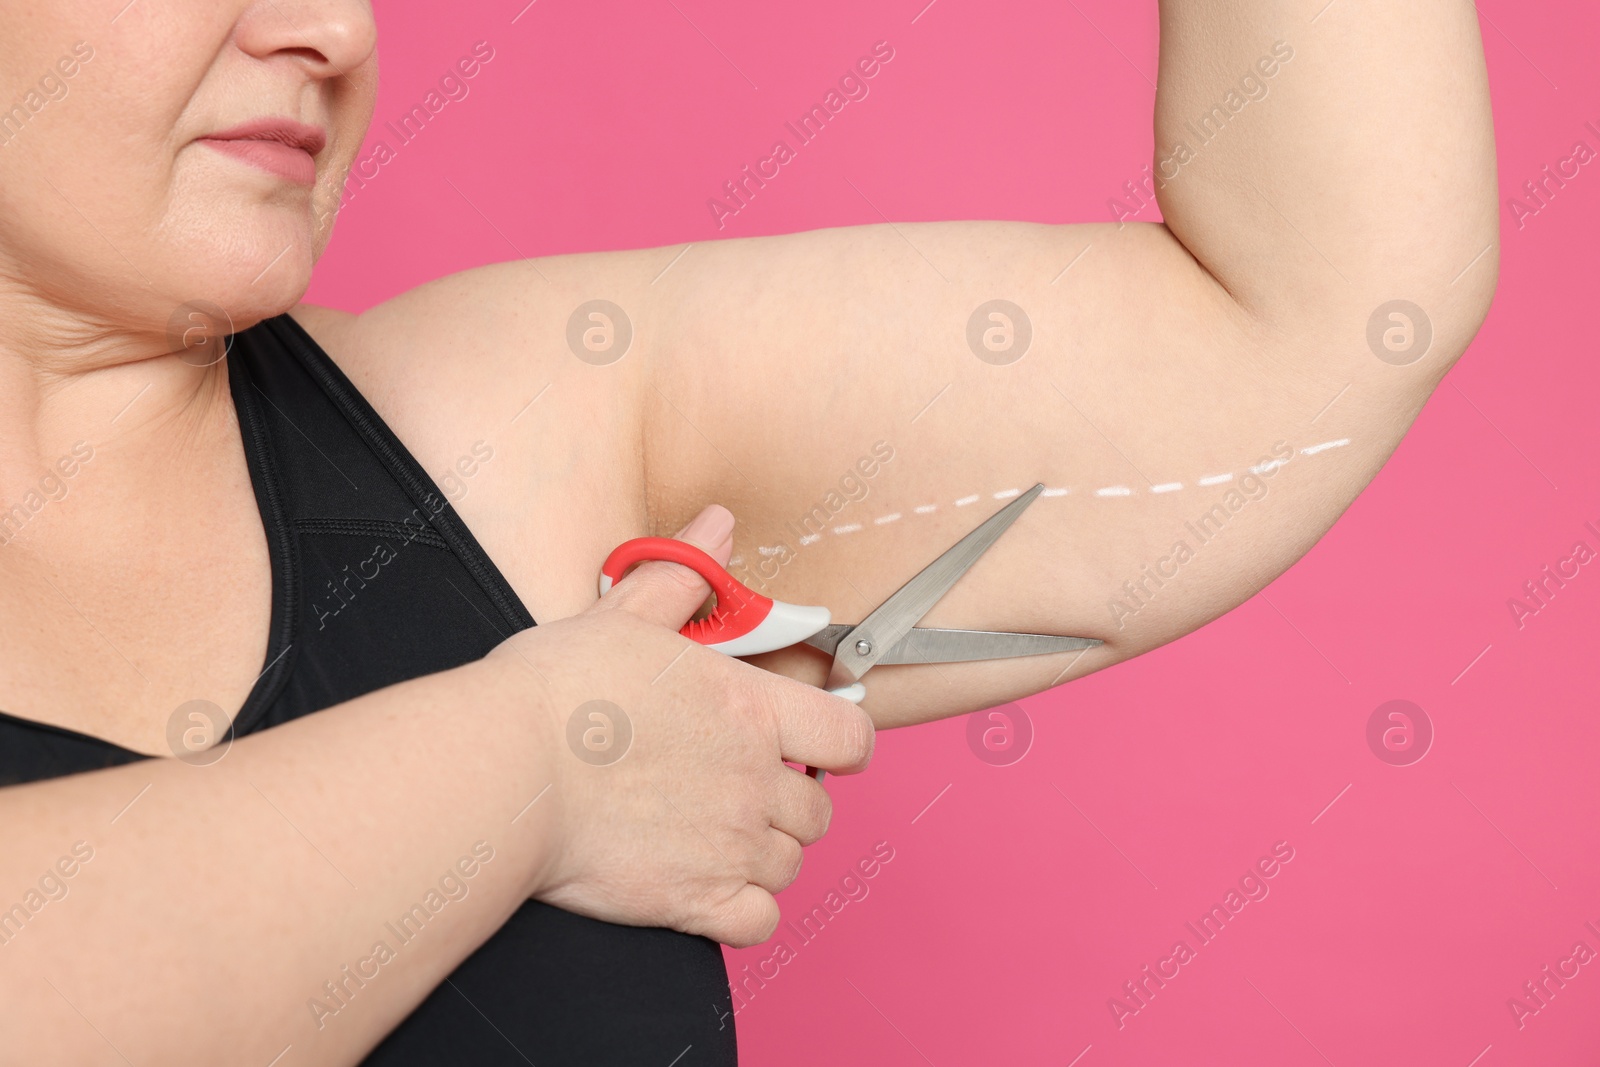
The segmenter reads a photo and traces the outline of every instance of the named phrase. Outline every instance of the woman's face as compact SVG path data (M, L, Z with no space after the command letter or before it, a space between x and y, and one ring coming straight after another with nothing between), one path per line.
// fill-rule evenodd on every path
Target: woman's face
M22 343L89 344L113 334L165 335L186 304L221 308L236 329L292 307L308 286L313 264L327 242L345 176L370 122L377 80L376 29L366 0L0 0L0 299L7 309L61 336L21 338ZM320 130L326 141L308 160L301 149L231 141L232 151L202 139L262 119L284 119ZM253 153L279 172L246 161Z

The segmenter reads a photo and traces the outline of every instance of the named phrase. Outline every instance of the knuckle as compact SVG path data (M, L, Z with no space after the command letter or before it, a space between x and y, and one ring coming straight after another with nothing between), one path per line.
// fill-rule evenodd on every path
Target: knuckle
M763 905L759 910L754 930L754 938L751 943L758 944L769 940L775 933L781 919L780 910L775 900L769 895L763 895Z
M603 609L618 607L629 610L642 603L647 603L663 595L675 595L681 590L705 593L710 589L698 574L689 568L678 564L662 561L648 561L637 566L596 603Z
M842 729L842 746L846 761L853 770L864 770L869 764L875 747L875 728L869 716L856 705L850 705Z
M729 943L737 947L747 947L762 943L772 936L780 920L779 908L774 898L767 892L751 885L740 894L738 909L729 924Z
M869 762L874 751L876 732L875 724L866 712L856 706L855 711L859 732L858 742L863 765Z
M830 827L833 811L833 805L830 795L818 784L813 793L814 800L811 815L811 823L814 833L810 835L810 844L824 837Z
M810 846L823 838L830 824L833 810L831 797L821 785L806 777L799 784L788 813L793 836L801 846Z
M661 561L655 561L651 574L655 580L674 586L688 592L699 592L702 596L709 592L709 586L699 574L690 568L680 564Z
M778 854L776 865L780 873L776 881L775 891L780 891L792 884L798 877L804 862L803 848L796 839L783 834L783 842L777 849Z

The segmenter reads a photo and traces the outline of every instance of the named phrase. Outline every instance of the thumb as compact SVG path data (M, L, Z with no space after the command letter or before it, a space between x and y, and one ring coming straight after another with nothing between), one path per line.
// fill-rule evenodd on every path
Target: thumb
M699 609L711 592L708 583L689 567L666 561L647 561L630 570L595 606L604 610L624 610L649 621L675 629L681 628ZM713 503L704 509L677 534L676 538L701 548L724 567L731 555L734 515L724 507Z

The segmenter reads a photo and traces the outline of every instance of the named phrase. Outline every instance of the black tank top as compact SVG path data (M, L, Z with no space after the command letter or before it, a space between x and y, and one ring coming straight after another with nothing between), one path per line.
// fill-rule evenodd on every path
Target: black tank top
M235 737L266 729L398 682L480 659L508 635L536 622L430 477L316 342L287 314L235 334L226 360L230 387L272 562L271 632L264 669L234 721ZM693 1067L736 1062L730 992L720 947L710 940L669 931L612 925L528 901L363 1061L374 1066L651 1064ZM97 738L0 713L0 787L133 762L148 757ZM383 561L378 579L365 566L376 554Z

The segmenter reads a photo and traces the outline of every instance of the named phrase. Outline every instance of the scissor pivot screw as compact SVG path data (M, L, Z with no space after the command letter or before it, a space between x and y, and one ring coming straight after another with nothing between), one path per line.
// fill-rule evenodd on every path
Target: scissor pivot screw
M856 642L855 649L858 655L865 656L869 655L872 651L872 644L868 641L863 639Z

